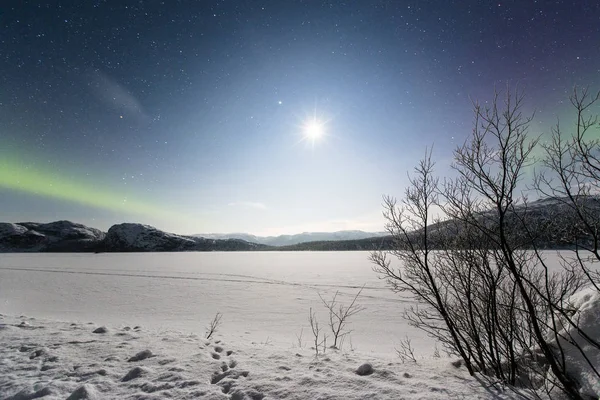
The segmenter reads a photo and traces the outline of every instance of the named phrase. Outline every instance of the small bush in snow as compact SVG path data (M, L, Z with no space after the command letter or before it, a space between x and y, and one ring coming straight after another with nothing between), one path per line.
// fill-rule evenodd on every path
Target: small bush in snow
M217 312L215 316L208 327L206 329L206 339L210 339L217 331L221 324L222 313Z
M315 356L318 357L320 353L319 352L320 347L322 346L322 352L325 353L326 349L327 336L324 333L321 340L321 328L316 317L316 313L313 312L311 307L309 310L309 322L313 335L313 343L315 352Z
M412 362L416 363L417 361L414 353L414 349L412 346L411 341L408 336L401 340L399 344L399 348L395 349L398 356L401 359L402 363L407 362ZM438 356L439 358L439 353Z
M333 341L332 348L336 349L341 348L344 339L351 331L347 330L348 319L352 316L364 310L364 307L360 306L356 302L361 293L364 288L364 285L353 298L349 305L345 305L338 300L339 292L336 292L330 301L325 300L319 292L319 297L324 305L328 310L329 321L328 324L333 336Z

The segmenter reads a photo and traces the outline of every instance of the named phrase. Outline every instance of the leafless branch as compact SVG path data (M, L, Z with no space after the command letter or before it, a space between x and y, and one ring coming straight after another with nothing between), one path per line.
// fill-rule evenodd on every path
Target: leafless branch
M206 339L210 339L218 330L221 324L222 313L217 312L215 316L208 327L206 329Z

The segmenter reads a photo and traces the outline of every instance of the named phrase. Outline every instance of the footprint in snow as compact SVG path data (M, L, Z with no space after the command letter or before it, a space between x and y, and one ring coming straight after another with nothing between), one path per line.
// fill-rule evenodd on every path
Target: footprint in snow
M250 392L235 388L237 379L248 377L250 371L237 370L237 361L231 357L234 351L227 350L216 341L216 345L210 351L211 357L215 359L221 360L220 369L214 372L211 377L210 382L211 384L220 386L221 390L224 394L229 394L231 399L238 399L247 398L247 394L251 394L250 398L255 399L262 399L264 395L250 388Z

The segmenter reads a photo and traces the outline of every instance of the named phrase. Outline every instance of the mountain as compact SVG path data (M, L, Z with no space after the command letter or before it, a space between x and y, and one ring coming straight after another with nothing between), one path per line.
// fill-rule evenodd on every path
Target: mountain
M388 235L386 232L366 232L358 230L344 230L346 231L328 232L307 232L291 235L267 236L259 236L243 233L219 234L197 234L192 236L214 239L238 239L250 242L272 246L290 246L305 242L342 241L357 240L380 237Z
M164 251L240 251L259 250L267 247L261 245L241 240L233 239L209 239L180 235L164 232L148 225L128 223L123 223L111 227L108 231L100 249L109 252L141 252Z
M22 252L51 251L94 251L97 245L104 240L105 235L102 231L79 224L68 221L57 221L49 223L42 223L26 222L14 224L12 223L0 223L0 251L5 252L17 251Z
M384 233L372 233L360 231L318 232L306 232L301 234L260 237L248 234L212 235L197 235L187 236L165 232L148 225L132 223L125 223L114 225L105 233L97 229L68 221L58 221L49 223L0 223L0 252L158 252L181 251L235 251L276 250L370 250L381 247ZM388 248L390 240L385 240Z
M220 240L178 235L161 231L153 227L147 225L128 223L114 225L105 233L97 229L68 221L58 221L49 223L0 223L0 252L147 252L170 251L248 251L265 249L267 246L234 239Z
M196 244L193 239L178 235L161 231L151 226L147 225L131 223L123 223L111 227L108 231L101 247L103 251L129 252L162 251L184 251L193 249Z
M0 252L142 252L175 251L332 251L390 249L394 248L393 238L385 233L373 233L358 231L320 232L264 237L242 234L218 235L197 235L187 236L164 232L148 225L129 223L114 225L106 232L68 221L58 221L49 223L0 223ZM591 240L587 230L564 199L550 198L532 202L525 206L516 207L515 212L506 216L504 228L514 246L521 248L533 248L556 249L570 247L575 239L582 245ZM494 246L488 240L472 232L466 240L464 234L465 225L453 220L448 220L429 226L431 249L443 246L459 247L475 243L479 246ZM578 200L585 212L593 221L600 221L600 196L588 196ZM498 230L497 221L491 210L474 215L489 231Z

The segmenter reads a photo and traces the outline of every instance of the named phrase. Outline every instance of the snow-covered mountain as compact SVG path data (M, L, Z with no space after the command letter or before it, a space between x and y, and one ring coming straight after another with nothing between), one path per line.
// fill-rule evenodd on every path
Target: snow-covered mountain
M263 246L236 239L218 240L178 235L161 231L151 226L141 224L129 223L114 225L105 233L97 229L68 221L58 221L50 223L0 223L0 252L123 252L180 251L243 251L261 249Z
M124 224L113 225L108 231L101 250L108 251L178 251L193 250L196 244L195 240L191 238L161 231L151 226L147 225L131 223L122 223Z
M262 250L298 250L331 251L389 249L394 246L393 239L385 232L346 231L330 232L306 232L299 234L261 237L242 233L224 234L207 234L187 236L164 232L148 225L129 223L115 225L106 232L68 221L57 221L49 223L0 223L0 252L34 252L39 251L86 252L97 251L120 252L173 251L239 251ZM509 235L523 247L531 246L534 236L537 248L561 248L571 246L575 237L581 243L591 239L567 199L547 198L516 207L512 215L507 216L505 220ZM432 246L440 238L456 235L461 226L451 221L444 221L430 227ZM577 200L588 217L600 222L600 196L587 196ZM491 210L477 214L482 221L490 224L490 230L496 221ZM523 229L523 223L527 226L527 233Z
M162 231L148 225L129 223L122 223L124 224L113 225L108 231L104 240L99 247L98 251L119 252L141 252L164 251L240 251L255 250L263 248L264 246L237 239L221 239L223 240L201 238L190 236L179 235Z
M105 233L97 229L68 221L59 221L48 223L0 223L0 252L27 252L52 251L75 252L136 252L159 251L230 251L267 250L271 246L289 246L304 242L349 241L385 236L385 233L375 233L359 231L321 232L307 232L299 234L262 237L242 233L232 234L213 234L188 236L165 232L148 225L133 223L125 223L114 225Z
M387 236L388 232L366 232L358 230L344 230L346 231L328 232L305 232L298 234L290 235L268 236L259 236L243 233L217 234L198 234L192 236L216 239L238 239L271 246L285 246L294 245L299 243L319 241L335 241L358 240L368 238Z
M22 223L0 223L0 251L29 251L33 252L38 251L90 251L100 242L105 238L105 233L97 229L68 221L55 221L57 222L45 223L24 222Z

